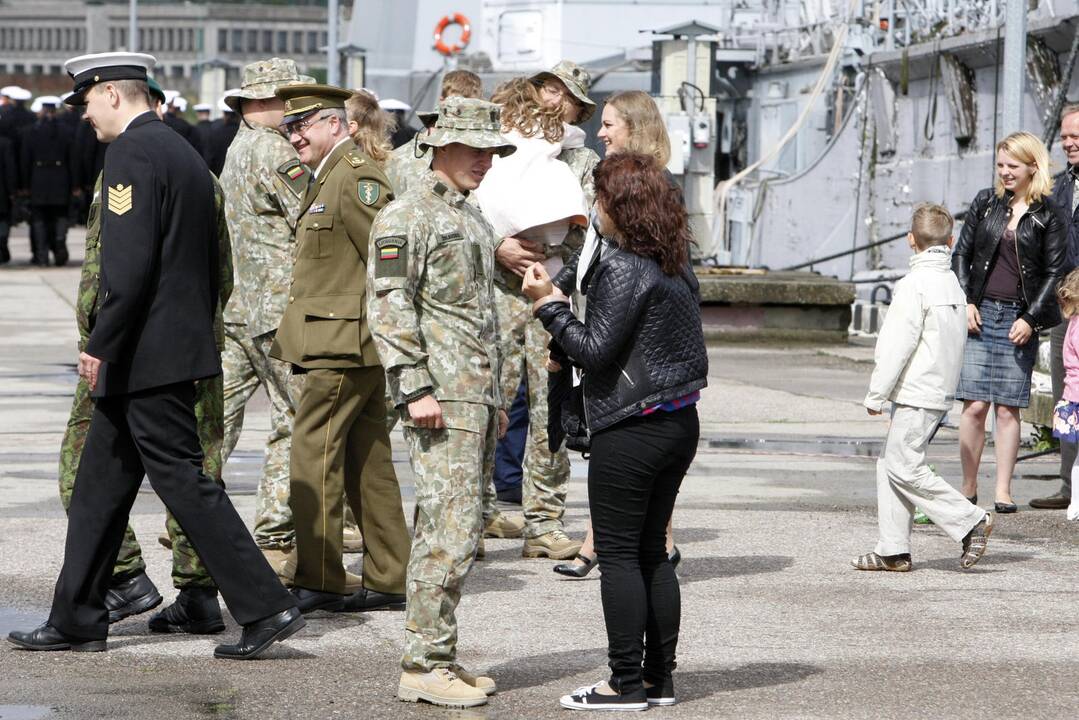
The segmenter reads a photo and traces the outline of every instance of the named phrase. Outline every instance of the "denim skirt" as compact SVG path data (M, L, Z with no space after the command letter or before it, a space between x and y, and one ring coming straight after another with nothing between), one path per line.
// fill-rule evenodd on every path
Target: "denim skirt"
M1029 405L1030 388L1032 372L1037 356L1038 338L1036 332L1024 346L1016 346L1007 338L1011 326L1022 313L1021 305L1017 302L995 300L986 298L979 304L982 326L980 334L968 333L958 388L956 392L957 400L984 401L1012 407L1024 408Z

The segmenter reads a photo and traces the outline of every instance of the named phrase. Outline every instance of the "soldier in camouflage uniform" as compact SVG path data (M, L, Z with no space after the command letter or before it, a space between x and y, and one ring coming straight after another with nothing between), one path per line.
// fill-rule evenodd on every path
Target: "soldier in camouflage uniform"
M181 592L176 604L152 617L150 626L153 631L218 632L224 628L216 598L216 587L193 547L171 513L167 513L166 525L173 553L173 583ZM146 575L140 547L129 524L115 564L112 585L106 599L111 623L151 609L162 602L160 594ZM101 260L100 229L101 176L96 181L87 224L86 247L76 302L76 316L79 335L79 351L83 351L93 325L98 299ZM221 484L223 425L222 377L218 375L195 383L195 410L199 439L204 455L203 468L207 475ZM60 453L59 482L60 497L65 510L69 507L80 460L89 430L93 407L88 382L80 376L77 384L72 408ZM219 306L215 327L219 351L224 341L222 310L232 291L232 262L222 193L215 179L215 199L218 215L221 269ZM189 614L197 617L176 618L176 607L189 605L192 597L197 598Z
M506 421L497 380L500 366L497 317L494 307L492 229L480 213L465 199L486 173L494 153L507 154L515 149L500 133L499 107L485 101L453 97L443 101L434 131L421 140L421 148L432 148L432 171L407 193L381 210L371 231L368 306L371 332L386 372L390 394L401 415L415 477L416 501L412 549L407 574L406 642L398 698L408 701L422 700L455 708L483 704L496 687L491 679L470 674L457 665L455 609L482 535L482 490L492 471L495 442Z
M225 459L232 454L242 429L245 405L261 385L270 399L271 433L266 443L264 469L257 491L254 538L278 573L295 540L289 504L289 459L296 387L292 387L291 367L268 356L286 302L293 261L296 221L311 175L277 127L283 116L283 104L273 93L280 85L311 80L299 74L294 61L274 58L246 65L242 87L224 99L226 104L245 118L229 150L220 179L226 196L226 213L233 245L237 289L225 311L226 343L222 361L225 384Z
M541 323L532 317L531 304L521 291L521 276L529 264L544 259L544 255L530 249L514 238L506 238L499 243L495 254L500 266L496 284L504 363L501 384L502 392L509 397L515 397L523 376L526 382L529 411L529 436L524 461L522 501L526 526L523 553L525 557L573 558L580 549L580 543L567 538L562 525L570 474L568 453L564 447L554 453L549 450L547 428L548 415L546 358L549 338ZM578 125L586 122L596 109L587 94L591 78L584 69L569 61L562 61L550 71L537 74L531 80L541 87L540 94L545 103L562 105L565 121ZM564 148L557 158L567 164L580 180L587 204L591 207L595 194L592 172L599 161L598 154L586 147ZM578 229L572 231L563 244L549 248L549 252L560 254L565 262L583 245L584 233ZM497 525L487 524L486 536L509 537ZM488 504L494 491L488 488Z

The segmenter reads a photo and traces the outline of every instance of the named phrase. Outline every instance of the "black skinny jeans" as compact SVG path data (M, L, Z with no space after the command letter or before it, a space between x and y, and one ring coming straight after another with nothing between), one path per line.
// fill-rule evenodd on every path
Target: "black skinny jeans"
M680 594L677 577L666 552L665 531L683 478L695 455L699 434L699 420L695 405L678 410L633 417L592 435L588 479L589 501L596 551L601 572L601 593L607 636L612 688L623 694L641 692L642 678L658 685L673 672L680 621Z

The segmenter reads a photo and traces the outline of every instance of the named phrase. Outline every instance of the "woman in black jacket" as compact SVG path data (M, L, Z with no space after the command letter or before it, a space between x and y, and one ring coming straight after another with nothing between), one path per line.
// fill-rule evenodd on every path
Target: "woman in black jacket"
M963 470L963 494L977 503L977 475L984 446L986 420L991 405L996 405L996 469L995 510L1000 513L1016 512L1011 492L1011 482L1020 440L1020 409L1028 406L1031 375L1037 355L1038 332L1056 325L1062 320L1054 293L1067 268L1067 221L1050 197L1052 186L1047 149L1038 138L1026 132L1013 133L997 144L997 179L995 186L981 191L970 206L953 259L954 270L967 295L968 335L956 398L964 401L960 427L960 451Z
M589 304L584 325L574 316L566 296L554 286L540 264L526 272L523 291L535 302L534 311L568 360L583 371L584 412L592 446L588 477L590 511L602 578L601 591L609 648L610 679L562 697L561 705L574 709L644 709L650 704L674 703L672 679L680 618L679 583L666 551L665 532L682 480L695 455L699 431L696 403L706 382L708 364L700 318L698 284L688 265L689 227L679 193L650 156L621 152L602 161L594 173L601 233L616 245L590 268L581 283Z

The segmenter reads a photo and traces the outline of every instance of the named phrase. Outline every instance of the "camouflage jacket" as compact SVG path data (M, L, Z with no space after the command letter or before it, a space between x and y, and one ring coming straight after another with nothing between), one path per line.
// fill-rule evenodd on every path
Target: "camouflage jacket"
M78 349L82 352L93 328L100 284L101 256L100 233L101 228L100 215L102 175L98 174L87 221L85 257L82 266L75 307L77 326L79 334ZM224 332L223 311L233 291L233 265L228 226L225 217L224 197L220 185L214 178L215 201L218 223L218 237L220 260L220 294L215 321L215 337L218 350L224 349Z
M236 272L236 292L227 307L225 318L227 323L247 326L246 336L254 337L275 331L279 325L286 306L293 266L295 232L303 198L312 174L300 161L296 152L285 138L274 129L242 124L229 149L221 177L226 203L226 215L233 245L233 260Z
M389 204L379 213L371 232L369 276L368 312L373 338L387 374L390 396L398 408L430 388L437 400L501 407L498 381L501 365L493 285L494 266L492 229L480 212L461 193L448 188L432 173L427 174L401 198Z
M425 134L421 131L412 140L393 150L385 165L385 171L397 198L402 195L430 171L431 156L429 148L418 157L416 143Z

